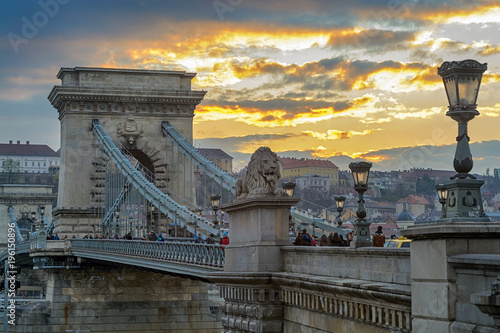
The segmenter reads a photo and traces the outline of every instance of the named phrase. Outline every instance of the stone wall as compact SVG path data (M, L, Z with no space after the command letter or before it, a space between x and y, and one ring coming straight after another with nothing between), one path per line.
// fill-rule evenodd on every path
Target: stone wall
M317 276L325 276L341 278L357 279L375 282L391 283L406 286L411 285L410 270L410 249L366 248L353 249L345 247L306 247L288 246L281 249L284 254L284 271L290 273L309 274Z
M451 255L447 261L454 269L456 273L456 277L457 291L455 307L456 315L456 321L452 325L452 329L456 332L488 332L493 333L498 330L493 328L494 324L493 317L485 315L475 305L471 304L471 295L477 293L491 290L491 285L500 274L500 255L473 254Z
M69 331L110 332L220 332L222 326L215 315L211 314L206 282L126 268L102 267L76 270L54 270L50 272L47 285L47 302L36 309L18 310L18 325L9 327L9 332L65 332Z
M290 333L301 332L395 332L411 332L411 302L410 253L408 249L362 248L357 249L328 247L288 247L281 248L284 255L284 273L273 273L273 282L280 286L282 300L284 304L284 332Z

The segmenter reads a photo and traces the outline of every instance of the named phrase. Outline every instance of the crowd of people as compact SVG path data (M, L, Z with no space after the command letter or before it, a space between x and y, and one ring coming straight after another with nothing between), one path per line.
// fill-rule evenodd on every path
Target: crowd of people
M299 233L294 242L294 245L303 246L349 246L350 242L352 239L352 232L349 237L350 238L345 239L343 235L336 232L335 233L331 232L329 236L323 234L317 242L314 237L309 233L304 228L301 233Z
M227 233L225 232L220 240L216 239L215 235L210 234L205 240L200 232L195 238L195 243L216 244L225 245L229 245L229 238ZM121 237L116 234L112 236L100 234L96 235L88 234L83 237L83 239L112 239L117 240L121 239L126 240L132 240L134 239L130 232ZM163 242L166 240L161 232L158 236L154 231L150 231L149 235L143 234L140 240L147 241L156 241ZM56 240L60 240L56 233L55 235L47 237L47 239ZM69 238L66 235L65 238ZM74 235L73 238L77 238Z
M299 246L324 246L345 247L350 246L350 244L353 239L353 231L349 232L348 236L346 238L342 233L332 232L327 237L324 233L317 241L309 232L308 234L307 229L303 229L297 236L293 244ZM385 242L385 236L383 233L382 226L378 226L377 230L372 237L372 245L375 247L383 247Z

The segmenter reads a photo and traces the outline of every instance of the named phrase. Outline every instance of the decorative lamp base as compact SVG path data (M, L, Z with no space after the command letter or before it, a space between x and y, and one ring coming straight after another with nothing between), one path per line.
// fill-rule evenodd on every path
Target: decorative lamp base
M451 222L488 222L491 220L486 215L483 209L483 205L480 188L485 181L472 179L455 179L443 184L447 191L447 197L446 202L443 206L443 217L436 223Z
M370 226L370 222L368 222L364 219L358 219L354 224L353 236L353 240L350 244L350 248L368 247L372 247L372 244L369 226Z

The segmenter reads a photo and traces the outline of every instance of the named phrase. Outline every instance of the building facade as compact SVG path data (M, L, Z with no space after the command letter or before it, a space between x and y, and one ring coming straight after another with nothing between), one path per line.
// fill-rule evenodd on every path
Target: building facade
M209 160L219 167L220 168L230 174L232 174L232 162L233 158L222 150L221 149L199 148L198 151Z
M396 214L403 213L405 202L407 206L407 210L413 217L423 214L430 209L431 209L432 205L426 198L419 196L413 195L409 195L408 197L398 200L396 204Z
M10 159L14 161L18 169L18 172L25 173L48 173L50 169L55 167L58 168L60 164L60 160L59 153L55 151L47 145L37 144L31 144L27 140L25 144L21 144L19 140L14 144L11 139L8 144L0 144L0 165L2 173L6 171L4 162Z
M339 182L339 168L335 164L328 160L308 159L303 158L299 159L295 158L286 158L280 157L280 169L282 178L295 178L307 175L316 176L320 176L328 178L333 186L337 186Z

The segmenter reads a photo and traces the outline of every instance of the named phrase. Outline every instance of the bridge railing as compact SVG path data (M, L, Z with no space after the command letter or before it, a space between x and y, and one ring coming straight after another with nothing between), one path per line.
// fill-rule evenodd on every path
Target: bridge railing
M172 242L147 241L139 240L101 240L79 239L71 239L72 250L99 252L100 253L108 253L152 259L196 265L210 266L216 268L223 268L225 261L224 248L220 245L176 241Z

